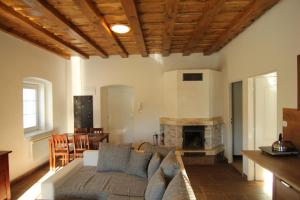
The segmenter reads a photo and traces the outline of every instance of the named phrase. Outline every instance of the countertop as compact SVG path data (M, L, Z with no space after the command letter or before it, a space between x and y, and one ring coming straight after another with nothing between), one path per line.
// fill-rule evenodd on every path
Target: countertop
M299 191L300 191L300 157L298 156L271 156L260 151L242 151L242 154L261 166L266 169L272 172L274 175L287 183L295 189Z

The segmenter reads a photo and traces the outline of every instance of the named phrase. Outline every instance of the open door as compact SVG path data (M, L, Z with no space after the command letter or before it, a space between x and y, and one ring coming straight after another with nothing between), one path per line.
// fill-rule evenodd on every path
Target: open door
M254 100L255 104L254 109L254 118L255 116L254 122L255 136L254 134L255 142L255 149L258 150L260 146L271 146L273 142L277 140L277 134L278 136L277 129L277 73L271 73L259 76L254 78L254 91L255 95ZM264 180L264 170L260 166L256 164L255 167L255 180Z
M242 92L243 94L242 85L242 81L238 81L240 82L236 82L232 83L232 124L233 142L232 140L233 148L233 165L236 169L242 173L242 154L241 154L243 143L243 105Z

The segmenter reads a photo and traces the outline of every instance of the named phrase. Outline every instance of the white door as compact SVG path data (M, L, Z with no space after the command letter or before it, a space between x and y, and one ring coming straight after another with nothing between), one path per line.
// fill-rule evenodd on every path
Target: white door
M110 139L112 143L125 143L132 142L133 138L133 94L133 88L126 86L108 86L103 96L102 100L106 105L106 108L101 108L105 113L102 117L102 121L107 130L111 134Z
M255 149L257 149L261 146L271 146L273 142L277 140L277 77L276 73L266 74L268 75L259 76L255 78ZM264 171L259 165L255 165L255 180L264 180Z

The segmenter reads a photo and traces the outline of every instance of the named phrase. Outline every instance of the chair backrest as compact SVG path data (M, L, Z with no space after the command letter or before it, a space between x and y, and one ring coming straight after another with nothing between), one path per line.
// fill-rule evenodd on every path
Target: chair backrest
M90 133L93 134L102 134L103 132L103 128L90 128Z
M52 140L53 150L56 151L69 151L69 147L68 134L53 134L52 136Z
M78 135L74 135L73 138L74 148L75 152L79 150L88 150L90 149L89 144L89 139L88 135L84 134L76 134Z
M86 133L86 135L89 131L88 128L74 128L74 133L78 134L79 133Z

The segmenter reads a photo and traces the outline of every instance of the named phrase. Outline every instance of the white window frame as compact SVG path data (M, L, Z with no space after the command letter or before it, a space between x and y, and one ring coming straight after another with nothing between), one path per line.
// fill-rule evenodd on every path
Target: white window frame
M36 92L36 126L25 128L24 129L24 125L23 123L24 132L27 133L35 131L40 129L40 105L39 101L40 89L39 84L28 83L24 83L23 85L23 89L34 89ZM24 105L24 98L23 100L23 107ZM23 114L23 119L24 117L24 112Z

